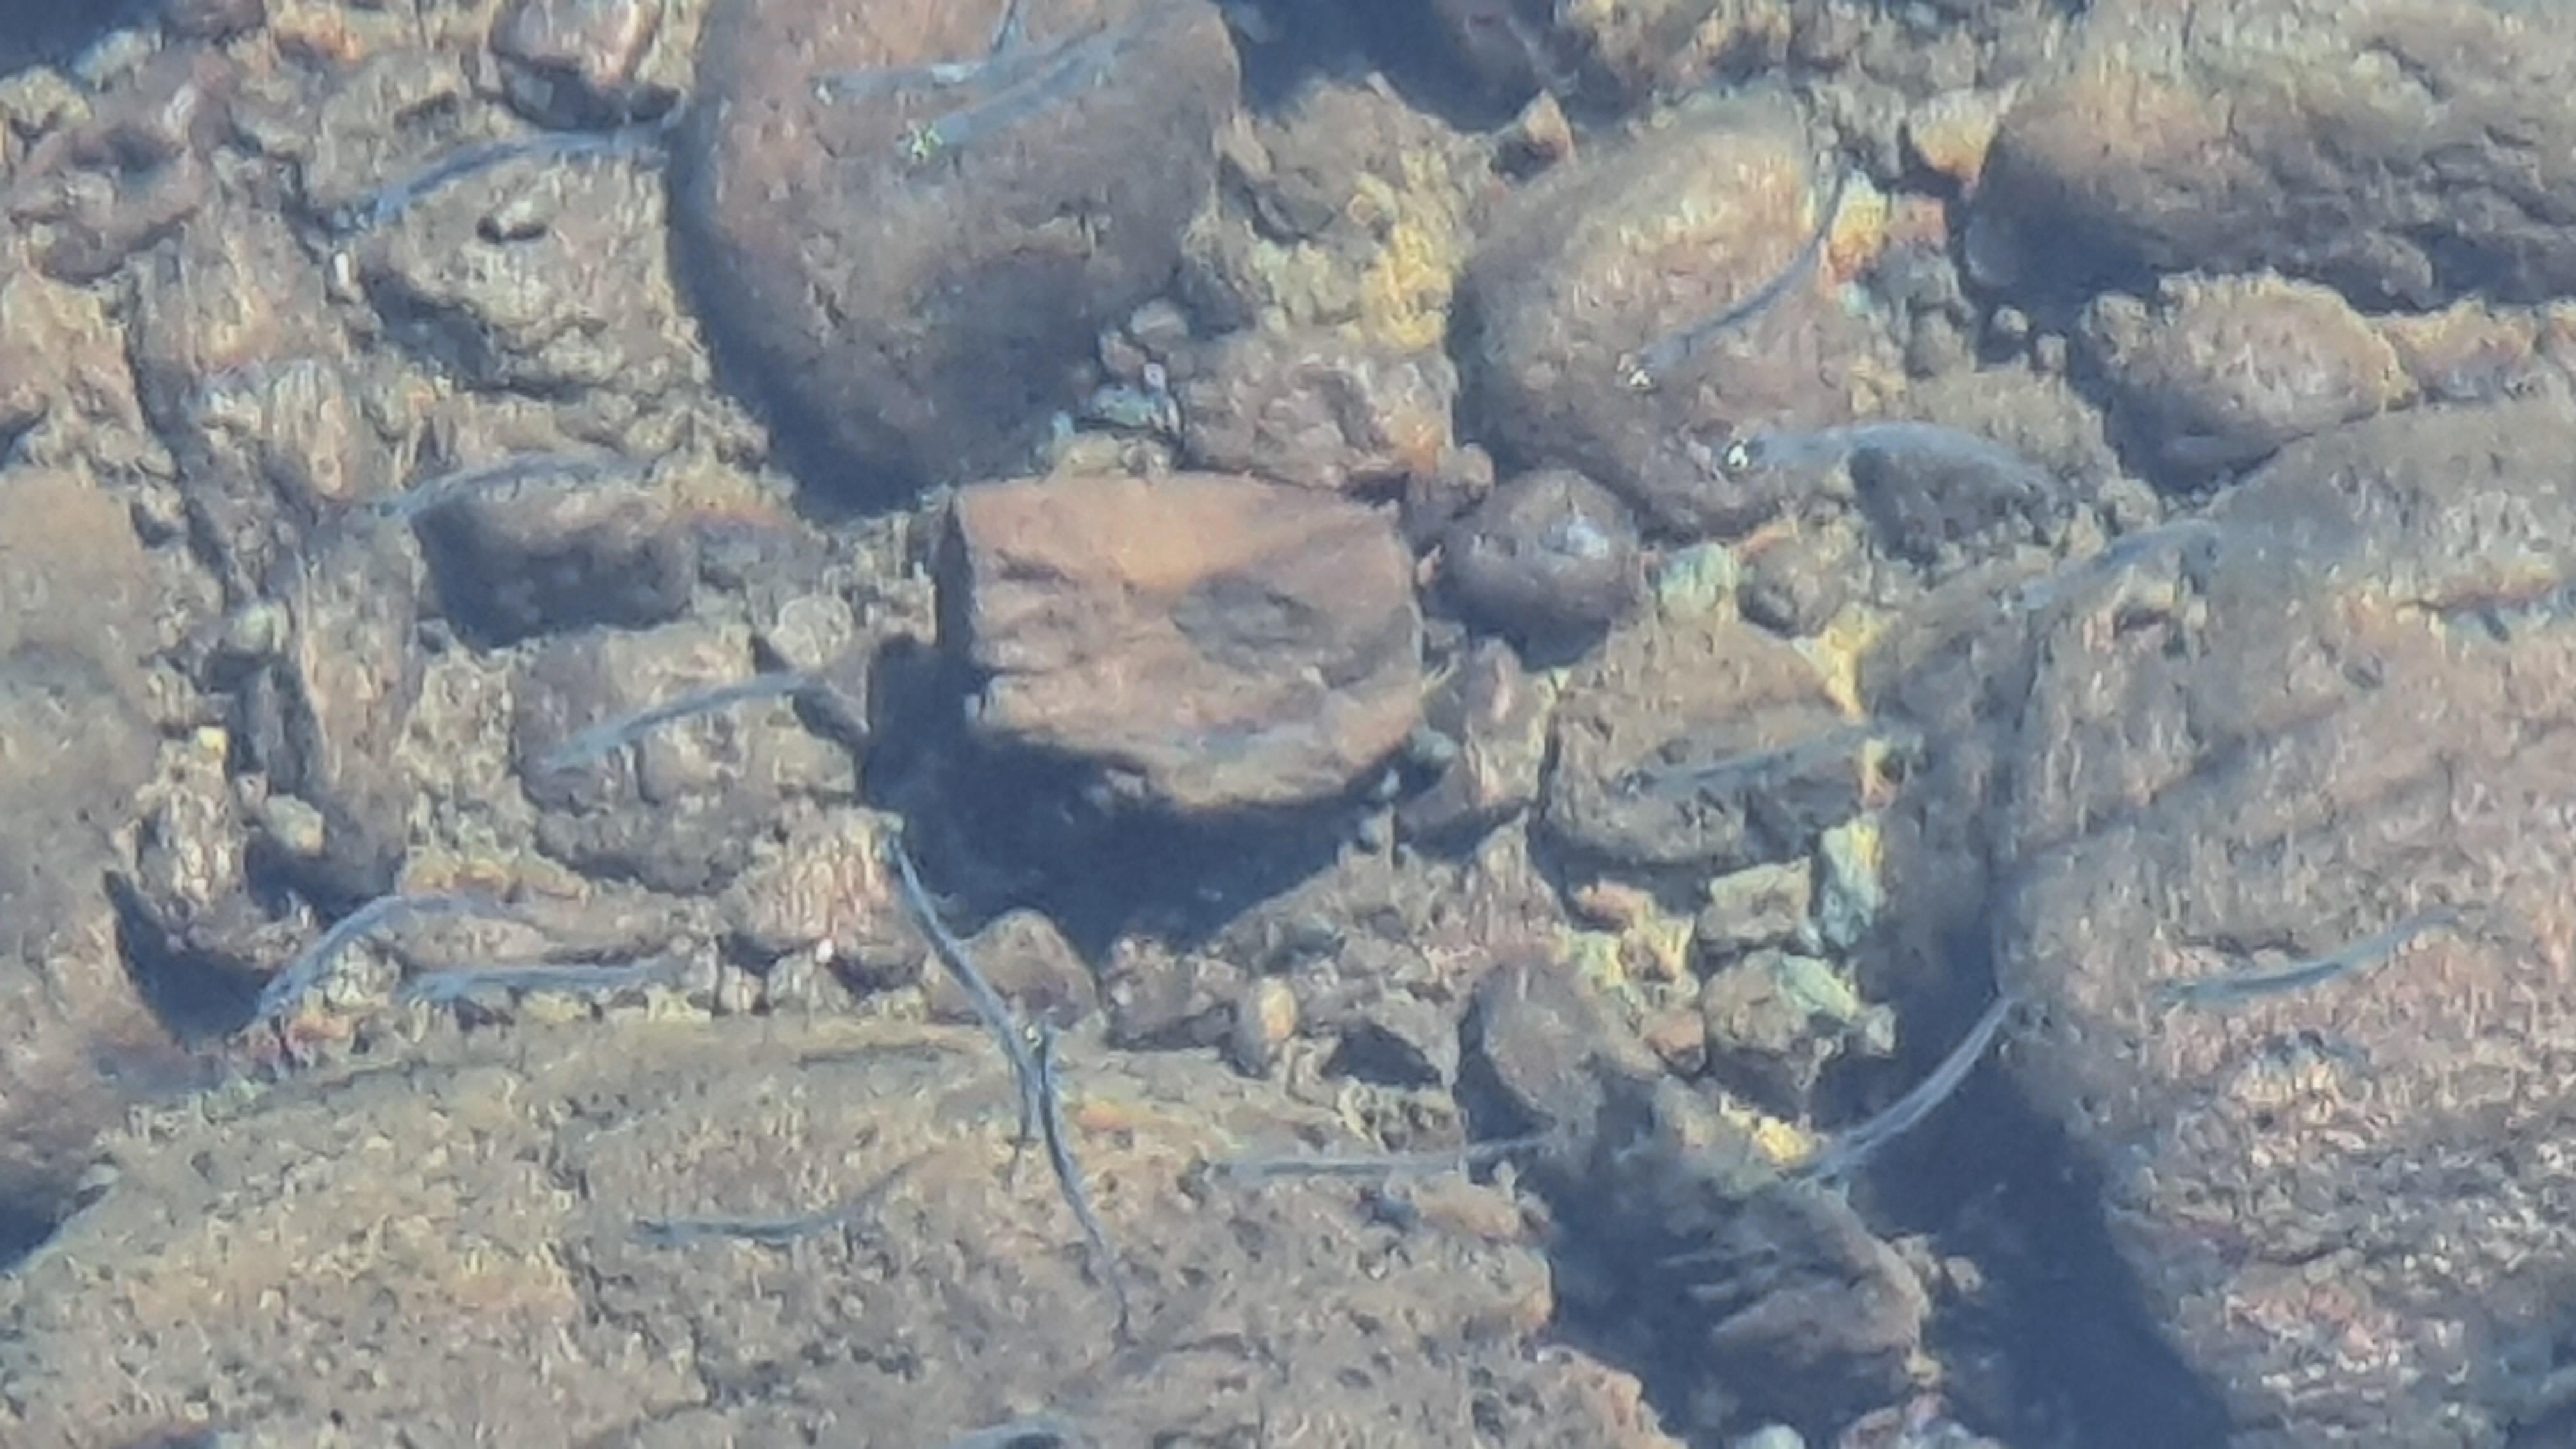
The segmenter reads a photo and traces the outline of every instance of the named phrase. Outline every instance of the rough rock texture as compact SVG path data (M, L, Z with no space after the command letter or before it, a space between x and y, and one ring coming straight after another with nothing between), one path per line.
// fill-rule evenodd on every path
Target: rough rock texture
M109 322L109 300L96 292L51 280L20 262L21 246L0 249L0 356L0 437L8 440L13 461L43 467L123 465L140 452L145 433L143 411L137 396L136 363L128 357L121 335Z
M476 170L406 206L391 224L375 227L353 248L357 280L386 319L388 333L473 387L581 396L590 412L629 399L611 422L649 413L655 400L705 378L706 365L693 327L678 307L662 231L665 193L656 158L644 145L603 143L597 150L551 154L543 150Z
M161 1430L226 1428L272 1444L503 1441L530 1449L813 1444L918 1449L993 1423L1045 1415L1085 1443L1381 1442L1392 1426L1407 1444L1667 1448L1628 1380L1574 1350L1531 1351L1552 1304L1548 1271L1519 1216L1493 1187L1425 1185L1420 1227L1370 1218L1359 1187L1333 1179L1238 1186L1193 1171L1202 1159L1331 1136L1330 1117L1206 1062L1164 1057L1108 1066L1076 1048L1064 1067L1074 1136L1137 1309L1134 1345L1113 1338L1108 1295L1086 1276L1080 1236L1043 1172L1009 1175L1014 1114L1007 1074L981 1033L828 1019L659 1019L628 1012L614 1023L428 1035L405 1070L315 1076L155 1115L112 1144L117 1181L42 1253L0 1282L0 1435L22 1449L121 1449ZM759 1243L703 1225L710 1218L785 1220L837 1211Z
M1196 370L1174 390L1185 421L1184 445L1192 465L1205 470L1246 472L1321 489L1385 492L1434 473L1454 444L1450 425L1457 389L1456 368L1438 352L1401 353L1357 347L1328 334L1249 331L1230 335L1197 360Z
M1279 344L1251 344L1241 359L1258 373L1265 352L1319 344L1337 372L1358 365L1381 370L1396 359L1445 356L1454 290L1489 173L1488 153L1481 140L1411 105L1379 77L1308 76L1282 104L1251 108L1222 135L1216 201L1193 222L1187 240L1180 293L1202 326L1230 331L1258 328L1282 336ZM1391 388L1413 365L1398 363L1400 370L1349 379L1390 402L1407 394ZM1451 385L1434 371L1423 378L1437 388Z
M669 105L671 96L638 80L638 74L661 28L665 0L510 0L493 19L488 41L513 104L531 117L553 125L600 125L625 120Z
M1043 416L1074 401L1071 384L1100 331L1166 284L1179 260L1181 233L1214 178L1214 131L1235 104L1236 60L1217 8L1198 0L1104 0L1097 4L1032 7L1019 47L988 56L1001 3L856 5L849 0L734 0L710 18L702 42L695 118L676 145L674 220L707 308L797 422L818 430L845 487L869 495L988 475L1007 465ZM980 66L954 85L897 77L899 69L943 62Z
M1507 480L1453 528L1443 547L1443 582L1452 600L1477 625L1510 638L1542 655L1591 643L1625 611L1637 595L1642 576L1636 528L1626 507L1605 489L1569 469L1549 469Z
M1497 639L1476 642L1434 682L1425 705L1432 781L1398 807L1398 821L1408 836L1456 845L1469 843L1535 801L1548 749L1548 722L1557 692L1546 675L1526 669L1512 649Z
M13 1231L54 1211L85 1164L85 1141L120 1112L113 1078L119 1069L169 1060L166 1045L127 977L104 880L119 858L113 843L131 798L152 773L155 745L141 665L151 651L154 596L148 563L119 506L87 480L68 473L0 470L0 820L0 1022L0 1219Z
M1531 1176L1564 1214L1568 1293L1619 1300L1618 1316L1644 1324L1703 1412L1716 1407L1824 1431L1817 1406L1839 1400L1886 1401L1904 1393L1930 1307L1921 1280L1891 1248L1871 1235L1844 1197L1779 1179L1740 1126L1667 1077L1633 1034L1610 1022L1579 980L1561 964L1524 961L1500 964L1478 987L1465 1035L1469 1060L1461 1091L1478 1090L1512 1130L1551 1129L1554 1135Z
M1568 7L1533 0L1430 0L1425 7L1440 39L1492 98L1516 101L1541 88L1597 106L1640 106L1657 93L1679 93L1705 84L1711 71L1743 49L1772 49L1791 33L1791 8L1777 0L1653 0Z
M408 843L408 815L413 782L398 756L421 692L423 659L412 643L420 612L421 568L407 530L360 516L316 538L283 581L292 626L285 646L257 679L246 704L251 748L278 792L296 797L320 815L323 837L287 852L308 890L327 901L359 902L391 889Z
M1565 463L1623 495L1652 523L1683 534L1739 533L1763 522L1789 499L1738 485L1712 461L1736 433L1837 423L1851 414L1855 368L1868 351L1863 328L1829 300L1811 247L1835 181L1813 172L1807 143L1786 116L1751 102L1699 106L1595 164L1560 169L1511 198L1469 267L1468 389L1498 452L1521 464Z
M2074 44L2021 95L2005 119L1978 196L1974 256L1992 275L2089 280L2136 268L2223 273L2267 269L2322 281L2366 304L2432 305L2474 290L2527 301L2576 291L2576 240L2566 199L2576 176L2576 119L2564 100L2576 78L2576 14L2559 7L2507 7L2428 0L2108 0L2090 7Z
M1860 808L1865 732L1843 718L1816 668L1791 645L1761 630L1728 620L1647 618L1620 630L1567 683L1554 721L1555 761L1545 784L1543 825L1553 837L1584 856L1693 877L1801 855L1822 831Z
M522 781L541 811L536 834L548 853L595 872L636 880L660 890L694 893L720 886L750 863L755 843L791 798L844 796L855 788L854 769L846 753L799 727L787 700L778 696L750 700L659 725L613 747L559 759L555 753L577 731L632 719L703 690L741 683L752 675L748 644L738 633L692 620L641 633L594 631L552 639L529 659L517 691L514 734Z
M697 573L697 540L685 522L675 516L668 495L650 486L637 469L579 460L562 467L541 459L526 467L505 467L487 486L463 488L420 509L413 520L444 611L483 644L505 644L532 634L598 625L641 628L666 622L686 612Z
M2153 306L2119 294L2098 299L2085 317L2084 335L2098 365L2117 387L2121 428L2147 456L2182 481L2197 481L2219 470L2261 460L2287 441L2374 414L2405 397L2409 389L2395 349L2342 297L2322 286L2259 277L2166 279Z
M969 487L957 496L940 569L942 645L984 680L970 710L973 727L995 743L1068 756L1098 770L1114 789L1155 806L1193 815L1315 802L1352 787L1399 746L1421 715L1420 632L1410 557L1383 516L1337 497L1230 476L1187 474L1151 481L1097 474Z
M74 283L92 283L116 271L130 256L180 231L215 190L207 151L229 124L238 71L216 51L183 47L166 53L120 77L81 124L56 130L39 142L14 171L9 208L13 223L35 233L37 261L48 275Z
M2576 921L2563 883L2576 835L2564 803L2576 785L2576 637L2566 607L2576 570L2576 413L2550 401L2396 414L2296 443L2216 510L2213 539L2110 580L2048 622L1994 846L2007 891L1995 940L2000 981L2045 1008L2010 1058L2030 1100L2059 1119L2102 1170L2107 1221L2153 1306L2235 1417L2238 1445L2501 1445L2511 1425L2566 1407L2564 1306L2576 1289L2576 1192L2560 1150L2576 1128ZM2355 966L2305 986L2239 994L2182 984L2325 958L2359 944ZM2458 912L2454 925L2381 935L2438 908Z

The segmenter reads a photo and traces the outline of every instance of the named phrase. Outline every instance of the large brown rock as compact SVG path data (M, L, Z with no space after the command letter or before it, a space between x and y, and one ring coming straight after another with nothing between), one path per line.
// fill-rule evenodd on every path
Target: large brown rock
M2216 510L2216 533L2070 597L2044 629L1991 853L2004 882L1995 947L2002 987L2039 1002L2038 1025L2007 1054L2027 1094L2098 1163L2110 1234L2175 1343L2221 1397L2243 1445L2501 1445L2514 1425L2567 1407L2568 1387L2547 1373L2576 1284L2576 1188L2562 1158L2576 1126L2576 918L2564 882L2576 848L2576 633L2567 616L2576 563L2576 412L2555 401L2395 414L2296 443ZM2300 987L2234 994L2180 984L2325 958L2374 939L2352 969ZM2459 923L2386 938L2389 929L2447 908Z
M1123 794L1186 815L1309 803L1346 791L1400 746L1421 717L1420 624L1409 555L1382 514L1337 497L1225 475L1185 474L1154 481L1096 474L969 487L958 495L939 576L943 645L983 675L973 726L994 742L1067 756L1092 764Z
M669 1002L604 1023L429 1034L397 1069L318 1074L150 1115L106 1144L117 1180L55 1243L0 1279L0 1439L16 1449L127 1449L140 1443L507 1443L520 1449L818 1444L884 1449L963 1443L1250 1443L1281 1435L1324 1446L1400 1441L1440 1449L1503 1441L1536 1449L1673 1449L1630 1378L1569 1347L1537 1351L1554 1303L1547 1265L1505 1192L1459 1180L1420 1187L1429 1220L1492 1224L1486 1232L1387 1229L1365 1217L1367 1186L1328 1176L1236 1187L1197 1170L1207 1158L1343 1139L1330 1115L1198 1057L1066 1053L1066 1124L1135 1309L1135 1342L1116 1338L1112 1306L1045 1171L1010 1173L1014 1116L1006 1070L980 1030L872 1025L833 1015L703 1019ZM977 1427L1043 1416L1062 1433L960 1440Z
M1009 466L1047 414L1074 401L1073 381L1099 334L1171 279L1184 229L1214 179L1214 131L1235 104L1236 64L1225 24L1204 0L1100 0L1027 7L1025 37L992 52L1002 2L859 4L844 0L732 0L710 17L701 42L699 99L675 152L674 221L710 319L734 341L791 416L816 430L844 484L879 497L922 483L985 476Z
M2424 0L2113 0L2090 8L2076 44L2024 91L2005 119L1979 193L1973 252L1988 270L2099 279L2132 268L2223 273L2269 268L2333 285L2364 303L2427 305L2478 290L2514 299L2550 298L2576 289L2576 240L2561 203L2576 178L2576 112L2565 100L2576 80L2576 12L2557 6L2499 6Z

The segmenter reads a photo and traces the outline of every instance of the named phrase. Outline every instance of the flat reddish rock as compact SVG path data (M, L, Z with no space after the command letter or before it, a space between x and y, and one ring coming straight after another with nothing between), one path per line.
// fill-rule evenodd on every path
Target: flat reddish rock
M970 711L976 729L995 743L1047 751L1094 763L1122 793L1184 815L1315 802L1350 788L1400 745L1421 718L1420 621L1409 554L1384 515L1339 497L1222 474L1185 474L1152 480L1098 474L978 485L958 493L939 574L942 645L985 678Z

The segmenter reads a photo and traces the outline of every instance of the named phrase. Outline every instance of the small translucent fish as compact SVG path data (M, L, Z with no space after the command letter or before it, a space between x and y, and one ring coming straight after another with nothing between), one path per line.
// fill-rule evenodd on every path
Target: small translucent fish
M2029 491L2044 491L2050 483L2046 471L2011 448L1971 432L1939 424L1906 420L1886 420L1841 425L1804 431L1774 431L1751 434L1732 442L1716 456L1716 464L1731 476L1761 470L1804 470L1831 467L1861 453L1908 455L1948 468L1965 468L2027 485Z
M1104 1226L1095 1213L1062 1113L1062 1095L1056 1069L1055 1038L1052 1026L1042 1021L1038 1025L1035 1051L1042 1087L1040 1120L1043 1139L1062 1197L1075 1216L1094 1262L1096 1274L1113 1299L1115 1314L1114 1331L1119 1342L1129 1341L1132 1330L1131 1302L1117 1255Z
M676 957L619 963L545 963L448 969L420 973L407 980L396 994L396 1002L447 1005L489 992L555 992L592 995L676 981L686 963Z
M2434 907L2412 913L2391 926L2326 954L2278 966L2160 982L2157 995L2164 1007L2221 1011L2266 996L2301 990L2373 968L2419 936L2436 929L2455 928L2461 924L2461 913L2449 907Z
M989 80L994 88L987 97L961 105L919 128L907 145L914 159L925 161L953 151L965 150L1011 130L1107 80L1120 57L1152 12L1122 26L1088 32L1050 47L1020 47L989 62L980 80Z
M939 1449L1090 1449L1093 1441L1083 1435L1068 1421L1050 1416L1039 1416L983 1428L949 1441Z
M630 716L599 723L574 732L538 755L531 763L533 774L551 775L585 766L641 739L661 726L748 702L793 697L815 687L815 676L801 671L773 671L692 691Z
M325 227L333 236L347 238L392 222L424 197L468 176L520 159L627 157L658 158L670 124L660 120L604 131L547 132L462 146L441 155L421 170L325 216Z
M773 1217L739 1216L683 1216L640 1218L634 1224L637 1238L658 1246L679 1246L707 1240L747 1241L765 1246L784 1246L829 1230L854 1226L868 1217L923 1158L916 1157L889 1170L843 1204L813 1212Z
M1821 1151L1791 1170L1790 1177L1802 1180L1833 1181L1847 1179L1887 1144L1914 1129L1955 1092L1989 1051L2019 1003L2015 997L1999 996L1976 1021L1962 1041L1917 1085L1880 1113L1833 1136Z
M542 478L581 483L614 476L639 476L649 466L640 460L606 452L570 451L513 456L492 464L461 468L418 482L400 492L364 505L365 514L390 521L406 521L451 500L481 493L495 493Z
M983 1025L1001 1048L1012 1069L1019 1094L1019 1141L1024 1144L1037 1139L1049 1089L1046 1078L1031 1038L973 958L964 941L955 935L938 913L898 832L886 835L883 854L896 869L899 898L955 984L964 992Z
M478 915L510 920L516 913L496 899L470 894L396 894L377 897L341 919L292 959L264 985L256 1005L255 1020L264 1022L278 1020L295 1001L315 986L338 954L351 944L381 926L412 917L439 915Z
M1251 1187L1284 1178L1310 1177L1381 1178L1430 1175L1470 1169L1545 1146L1545 1137L1533 1135L1468 1144L1454 1149L1399 1153L1292 1154L1258 1157L1239 1157L1212 1161L1208 1168L1210 1176L1238 1186Z
M1817 225L1786 266L1760 286L1713 316L1658 340L1641 351L1622 359L1621 374L1626 385L1637 391L1650 391L1716 338L1759 317L1811 273L1823 251L1851 178L1849 168L1838 169L1833 187L1819 215Z
M1909 727L1853 723L1837 726L1778 747L1741 752L1706 761L1657 761L1637 766L1620 777L1614 787L1621 796L1663 799L1715 798L1788 777L1801 776L1846 757L1856 763L1864 746L1884 736L1901 749L1920 745L1920 734Z

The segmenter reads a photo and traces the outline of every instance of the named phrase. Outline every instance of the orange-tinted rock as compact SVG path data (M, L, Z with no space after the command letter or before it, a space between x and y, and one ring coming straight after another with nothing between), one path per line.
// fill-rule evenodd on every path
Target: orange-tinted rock
M994 742L1088 761L1122 794L1187 815L1309 803L1347 790L1401 745L1421 716L1420 619L1412 588L1412 560L1383 514L1336 497L1227 475L1185 474L1152 481L1103 474L974 486L958 494L939 575L943 644L985 679L971 710L974 727Z

